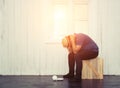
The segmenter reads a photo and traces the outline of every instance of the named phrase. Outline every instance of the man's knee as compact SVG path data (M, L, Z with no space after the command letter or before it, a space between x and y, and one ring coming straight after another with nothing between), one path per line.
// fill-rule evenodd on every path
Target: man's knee
M70 58L74 58L74 53L69 53L68 57Z

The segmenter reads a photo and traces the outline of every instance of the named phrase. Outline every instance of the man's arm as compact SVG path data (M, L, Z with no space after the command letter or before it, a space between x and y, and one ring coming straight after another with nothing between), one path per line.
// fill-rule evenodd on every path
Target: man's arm
M76 40L75 35L70 35L70 39L72 46L73 53L75 53L75 54L80 50L81 46L80 45L76 45Z
M68 52L71 53L73 52L72 47L67 47Z
M72 53L73 52L72 47L71 41L70 40L70 36L66 36L67 42L68 40L68 45L67 49L69 53Z

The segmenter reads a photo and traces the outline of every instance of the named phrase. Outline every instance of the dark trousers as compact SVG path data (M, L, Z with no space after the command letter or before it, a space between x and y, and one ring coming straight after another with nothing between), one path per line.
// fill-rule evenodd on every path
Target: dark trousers
M98 56L98 52L93 51L95 52L89 51L81 51L76 54L72 53L69 53L68 58L69 72L70 74L74 74L75 63L76 65L76 76L77 78L81 78L82 72L82 60L87 60L92 59Z

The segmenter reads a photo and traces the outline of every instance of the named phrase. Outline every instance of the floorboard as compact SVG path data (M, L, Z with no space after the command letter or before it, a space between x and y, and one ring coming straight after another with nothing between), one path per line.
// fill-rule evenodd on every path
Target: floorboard
M71 82L70 80L66 79L65 79L62 81L54 81L52 80L52 76L0 76L0 88L120 88L120 76L104 76L104 79L102 80L98 80L100 79L96 80L95 79L93 80L84 79L80 82Z

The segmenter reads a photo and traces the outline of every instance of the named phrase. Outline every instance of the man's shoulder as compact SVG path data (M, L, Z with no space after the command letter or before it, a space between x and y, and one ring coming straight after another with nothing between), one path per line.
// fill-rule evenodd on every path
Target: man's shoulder
M75 36L78 37L88 37L88 35L83 33L76 33Z

